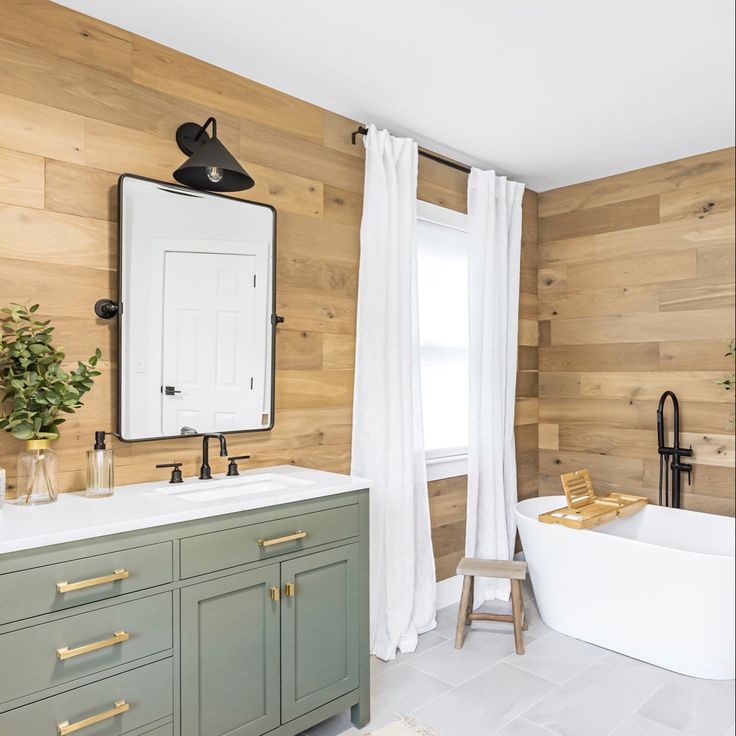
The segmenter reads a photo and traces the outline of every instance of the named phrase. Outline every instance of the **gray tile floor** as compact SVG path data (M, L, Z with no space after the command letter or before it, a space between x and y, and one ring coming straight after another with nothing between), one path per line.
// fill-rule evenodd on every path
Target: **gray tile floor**
M305 736L351 736L368 733L395 720L398 715L413 715L419 722L436 730L442 736L687 736L736 736L734 725L734 681L708 681L682 676L556 633L543 624L536 609L530 588L524 591L530 623L524 656L515 655L512 629L507 623L475 622L461 650L454 650L455 606L438 611L437 629L422 636L416 653L404 654L389 662L372 659L372 722L360 732L352 727L346 713L307 731ZM503 604L498 604L490 610L503 610Z

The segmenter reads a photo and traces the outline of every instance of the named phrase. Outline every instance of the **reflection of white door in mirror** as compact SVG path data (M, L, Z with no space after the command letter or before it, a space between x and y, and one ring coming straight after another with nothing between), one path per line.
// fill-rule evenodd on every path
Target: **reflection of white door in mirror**
M161 417L161 433L168 436L180 434L185 426L200 431L230 431L260 423L265 363L257 360L254 345L259 325L266 324L268 317L265 287L257 283L256 252L247 256L245 246L238 255L218 253L167 251L164 260Z

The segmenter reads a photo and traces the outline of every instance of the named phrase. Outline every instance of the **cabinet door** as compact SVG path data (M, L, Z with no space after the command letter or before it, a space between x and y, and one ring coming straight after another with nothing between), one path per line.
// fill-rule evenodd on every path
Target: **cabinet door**
M272 600L271 588L279 589L279 566L275 564L254 571L237 574L191 586L181 590L181 736L259 736L280 724L279 700L279 602Z
M304 556L281 564L281 573L283 597L281 609L282 645L281 657L282 669L282 721L285 723L358 687L359 682L358 661L358 544L352 544L323 552Z

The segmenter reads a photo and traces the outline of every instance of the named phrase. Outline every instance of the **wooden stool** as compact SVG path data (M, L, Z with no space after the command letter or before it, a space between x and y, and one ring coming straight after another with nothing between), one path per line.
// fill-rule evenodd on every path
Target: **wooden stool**
M524 647L522 631L529 629L524 607L521 587L521 583L527 576L527 562L517 561L488 560L473 558L463 558L458 565L457 574L464 576L462 594L459 609L455 643L455 649L462 648L465 632L465 626L475 620L500 621L514 624L516 654L524 655ZM510 579L511 585L512 615L473 612L474 576Z

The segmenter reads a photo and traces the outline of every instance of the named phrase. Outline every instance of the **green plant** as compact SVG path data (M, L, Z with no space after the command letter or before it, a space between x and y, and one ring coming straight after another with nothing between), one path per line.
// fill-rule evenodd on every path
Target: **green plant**
M728 391L733 390L736 385L736 372L732 371L730 375L718 381L718 384L724 387L724 389ZM727 352L724 357L729 357L736 361L736 341L731 341ZM733 428L736 423L736 414L733 414L729 424L729 429Z
M32 315L38 310L39 304L28 307L15 304L1 310L0 351L0 386L4 391L0 404L0 427L19 439L59 439L59 427L65 420L60 414L72 414L83 405L81 399L93 386L94 378L101 373L94 368L102 355L99 347L86 363L79 361L74 369L63 369L65 353L52 344L53 327L49 320L39 321Z

